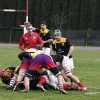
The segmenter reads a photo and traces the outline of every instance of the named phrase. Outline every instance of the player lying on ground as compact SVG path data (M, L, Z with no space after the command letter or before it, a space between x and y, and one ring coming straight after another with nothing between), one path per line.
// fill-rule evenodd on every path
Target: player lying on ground
M3 83L7 85L8 83L9 85L10 80L14 75L14 73L15 67L7 67L9 68L4 68L0 69L0 77Z
M44 77L47 77L48 80L44 82L48 82L46 84L48 84L50 86L53 87L54 89L59 90L59 86L58 86L58 80L57 80L57 77L54 74L52 74L52 72L49 71L49 70L45 70L47 72L47 76ZM64 90L73 90L74 89L74 90L80 90L80 87L75 82L70 82L70 81L64 79L64 76L62 82L63 83L63 88L64 88ZM43 84L38 84L39 88L41 88L44 91L45 90ZM62 75L64 74L62 73ZM45 83L44 83L45 84Z
M5 85L8 89L13 89L13 87L16 81L17 77L18 72L17 74L15 71L15 67L7 67L9 68L4 68L0 69L0 76L1 80ZM45 73L42 73L42 70L41 73L34 72L34 76L31 80L30 84L30 88L32 89L36 88L36 84L41 84L45 85L46 82L47 84L45 77L44 78ZM18 89L24 89L24 87L23 82L21 82L18 87Z
M30 82L30 89L32 89L36 88L36 86L43 90L44 91L46 91L44 87L45 87L45 85L49 87L50 86L51 86L55 89L59 89L58 85L58 81L56 76L53 75L50 71L43 68L40 72L41 73L33 72L35 73L31 72L34 74L34 78L32 78L32 80ZM15 74L14 70L15 72L15 67L9 67L5 69L4 68L0 69L0 77L2 81L7 87L7 89L10 84L11 86L11 82L9 82L12 80L13 77L13 81L12 82L14 82L13 85L15 82L14 81L16 81L16 79L14 79L14 74ZM66 90L74 89L78 89L78 88L77 84L73 83L73 84L70 82L65 82L64 80L63 84L63 88ZM18 88L23 89L24 89L23 82L18 86ZM47 72L45 75L45 70ZM9 88L11 89L10 86Z

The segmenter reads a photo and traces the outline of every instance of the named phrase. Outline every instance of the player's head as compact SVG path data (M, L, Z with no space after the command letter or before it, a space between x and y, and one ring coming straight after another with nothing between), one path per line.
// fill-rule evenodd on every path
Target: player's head
M60 38L62 35L61 30L59 29L55 29L54 32L54 38Z
M13 77L14 73L15 67L9 67L5 69L4 68L1 79L4 84L9 84L11 78Z
M28 32L28 33L32 33L33 29L32 25L27 27L26 28Z
M27 28L28 27L32 25L30 22L24 22L24 24Z
M47 25L45 24L41 24L40 27L42 29L46 29L47 27Z

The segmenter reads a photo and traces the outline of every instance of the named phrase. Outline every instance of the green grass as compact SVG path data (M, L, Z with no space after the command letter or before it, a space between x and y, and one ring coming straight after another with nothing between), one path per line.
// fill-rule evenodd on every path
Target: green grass
M82 50L76 49L74 56L75 68L75 74L89 87L88 91L91 92L100 92L100 51L98 50ZM46 93L44 93L38 90L30 91L29 93L13 92L9 90L6 90L3 84L0 81L0 100L99 100L100 96L100 93L89 95L85 95L85 93L84 92L76 91L68 91L68 94L66 95L61 94L57 91L55 91L51 90ZM17 55L20 51L16 48L0 48L0 67L16 66L19 62Z

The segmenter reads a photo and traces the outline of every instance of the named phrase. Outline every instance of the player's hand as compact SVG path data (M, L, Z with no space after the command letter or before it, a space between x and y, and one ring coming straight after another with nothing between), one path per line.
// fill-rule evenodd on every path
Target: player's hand
M49 43L53 42L53 39L49 39L45 41L43 42L45 43Z

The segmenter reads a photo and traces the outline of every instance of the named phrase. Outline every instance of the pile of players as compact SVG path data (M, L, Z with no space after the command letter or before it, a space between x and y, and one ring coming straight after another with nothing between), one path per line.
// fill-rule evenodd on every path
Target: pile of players
M22 84L25 92L29 92L34 86L35 84L35 87L40 89L45 92L46 92L48 87L52 87L52 88L61 92L62 93L66 94L68 89L69 90L72 89L76 89L82 91L87 91L87 87L81 82L77 76L73 74L74 65L73 60L73 55L74 47L71 42L69 38L65 37L62 36L62 32L58 29L54 30L53 34L51 34L46 24L41 24L39 28L34 28L29 22L24 24L26 25L22 26L24 27L26 31L24 31L24 32L21 38L20 37L19 47L21 50L21 51L18 55L19 60L20 58L20 64L14 69L10 68L12 69L1 70L0 75L4 83L5 82L6 83L8 88L14 90L14 91L17 90ZM5 79L10 81L8 81L6 82Z

